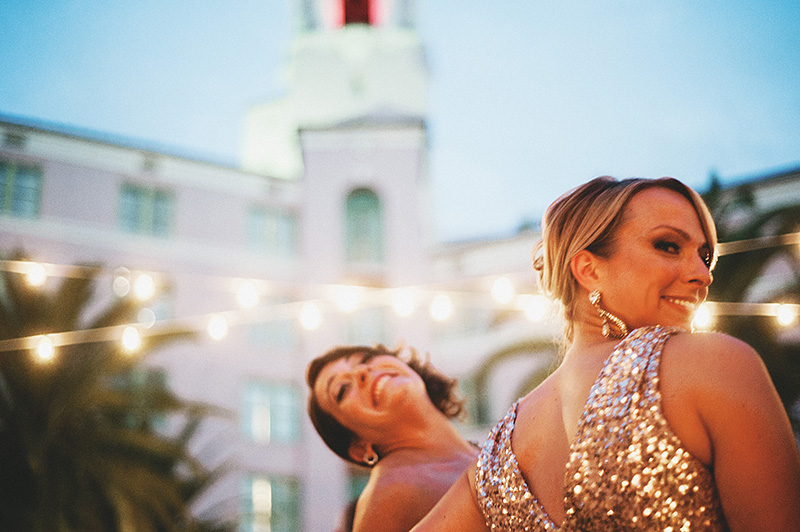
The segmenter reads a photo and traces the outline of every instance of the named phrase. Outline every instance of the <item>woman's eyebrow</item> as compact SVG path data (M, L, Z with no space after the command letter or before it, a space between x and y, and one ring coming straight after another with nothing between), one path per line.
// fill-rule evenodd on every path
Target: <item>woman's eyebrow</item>
M691 240L691 236L684 230L674 226L667 224L661 224L651 229L651 233L653 231L667 229L672 231L678 234L682 239L687 240Z
M329 399L332 397L331 392L331 388L332 382L336 374L332 374L332 375L328 377L327 382L326 380L325 392Z

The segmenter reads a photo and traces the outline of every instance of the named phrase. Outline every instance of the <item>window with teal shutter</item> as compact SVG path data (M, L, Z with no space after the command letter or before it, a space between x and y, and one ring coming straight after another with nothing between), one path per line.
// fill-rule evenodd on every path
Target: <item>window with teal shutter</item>
M296 478L283 476L272 476L261 475L246 477L242 497L242 518L239 528L240 532L298 532L302 531L301 522L301 495L300 484Z
M299 440L301 418L300 393L292 383L274 382L249 382L244 389L243 428L247 436L254 441L267 444L276 443L291 443Z
M125 184L120 188L119 205L119 226L124 232L161 237L166 237L170 235L173 227L174 209L174 197L171 191L162 189L131 184Z
M368 189L362 188L352 191L348 196L346 202L345 254L347 262L354 263L373 263L382 261L384 257L383 215L379 198L374 192Z
M38 166L19 164L7 161L0 161L0 213L22 218L34 218L39 216L42 192L42 171Z

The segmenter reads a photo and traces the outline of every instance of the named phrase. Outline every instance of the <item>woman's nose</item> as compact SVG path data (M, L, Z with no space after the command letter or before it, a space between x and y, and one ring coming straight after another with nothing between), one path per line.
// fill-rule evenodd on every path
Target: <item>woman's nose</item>
M701 286L706 287L711 284L713 277L708 266L703 258L699 256L696 256L691 263L689 274L690 278L690 281L701 285Z
M358 364L354 369L354 375L358 383L362 383L366 382L369 368L366 364Z

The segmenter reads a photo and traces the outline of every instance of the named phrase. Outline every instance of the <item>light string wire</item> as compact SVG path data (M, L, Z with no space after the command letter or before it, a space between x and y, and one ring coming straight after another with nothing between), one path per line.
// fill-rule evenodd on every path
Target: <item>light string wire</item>
M439 283L401 287L380 288L354 285L302 283L305 287L328 293L329 297L262 305L183 317L161 319L149 324L135 322L99 328L58 332L0 340L0 352L36 349L44 339L54 347L83 343L118 341L124 332L133 328L139 337L157 336L180 331L197 331L215 320L227 327L277 320L293 319L307 310L318 313L321 320L322 313L332 309L347 313L357 309L375 308L392 305L391 295L403 291L412 294L414 308L409 314L417 311L419 300L436 300L436 296L445 297L448 305L454 306L453 299L457 299L461 306L486 306L486 295L483 291L453 289ZM30 276L33 272L48 277L62 277L83 278L120 270L103 266L55 264L21 260L0 260L0 270ZM781 316L782 311L788 324L800 313L800 304L780 303L708 302L703 305L715 315ZM800 244L800 232L721 243L717 244L717 256L723 256L774 247ZM524 312L531 303L540 303L535 295L514 293L503 303L495 302L495 306ZM293 285L298 283L242 277L205 276L236 282L262 283L268 286ZM342 289L349 290L357 302L347 310L333 301L335 292ZM169 277L173 274L148 270L125 270L131 277L141 274ZM473 283L484 278L499 278L519 274L519 272L461 279L460 283Z

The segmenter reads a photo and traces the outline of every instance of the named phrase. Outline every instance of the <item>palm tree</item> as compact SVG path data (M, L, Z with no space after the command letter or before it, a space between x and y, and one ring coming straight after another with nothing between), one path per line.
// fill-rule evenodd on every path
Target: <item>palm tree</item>
M57 355L46 364L36 360L31 349L23 348L17 339L78 330L102 331L131 322L138 305L132 298L117 300L93 318L83 319L92 298L96 268L76 267L52 293L29 287L18 273L2 272L0 279L0 359L0 530L43 532L57 531L150 532L232 530L232 524L198 519L189 510L192 499L212 483L219 471L208 471L186 448L203 419L212 413L209 407L183 401L163 386L141 377L148 374L140 359L124 354L118 342L106 340L60 345ZM176 330L143 338L142 354L167 343L193 336L189 331Z
M709 295L709 301L734 303L743 302L766 303L771 302L800 303L800 260L794 245L780 236L796 232L800 226L800 205L790 205L761 210L757 207L754 190L748 184L726 190L722 188L716 176L712 175L709 190L703 195L717 224L720 243L743 242L750 244L739 251L721 256L714 272L714 279ZM794 341L783 339L774 318L770 316L733 315L719 317L716 324L718 330L739 338L753 346L761 356L792 421L796 431L800 431L800 421L794 414L793 406L800 400L800 344ZM779 281L766 287L757 285L768 269L780 263L783 271Z

